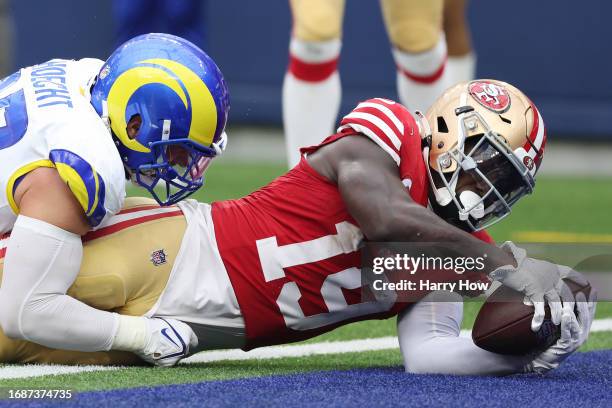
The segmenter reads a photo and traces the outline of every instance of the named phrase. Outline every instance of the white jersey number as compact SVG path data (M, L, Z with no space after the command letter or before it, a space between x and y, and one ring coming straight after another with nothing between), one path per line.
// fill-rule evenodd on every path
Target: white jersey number
M16 73L0 82L0 149L4 149L13 145L23 138L27 130L28 123L28 119L25 98L23 89L14 89L13 85L19 80L19 73ZM8 92L12 92L10 95L4 95Z
M289 282L285 283L276 301L281 311L287 327L296 330L310 330L334 324L349 319L360 316L388 311L394 305L397 295L393 292L384 293L372 290L377 299L373 301L348 305L341 289L356 289L362 286L360 269L352 267L327 276L321 288L321 296L327 308L325 312L309 316L305 315L299 304L302 295L297 282ZM363 236L360 230L355 226L347 222L336 224L337 234L325 236L309 241L279 246L275 236L256 241L261 264L266 282L286 277L283 268L315 262L330 258L342 254L347 254L356 251Z

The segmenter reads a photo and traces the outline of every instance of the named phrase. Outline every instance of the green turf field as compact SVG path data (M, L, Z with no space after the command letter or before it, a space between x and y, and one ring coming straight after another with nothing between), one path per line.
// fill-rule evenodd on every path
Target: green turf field
M69 375L48 376L25 379L0 379L0 387L69 387L75 390L91 390L189 382L334 369L345 369L361 367L401 365L401 357L398 349L366 352L264 360L224 361L165 369L148 368L134 368ZM593 238L593 234L602 239L612 236L612 219L609 215L609 206L612 201L612 182L604 179L571 179L543 178L538 181L535 194L517 205L512 215L491 230L496 240L514 239L522 233L534 232L572 233L579 237ZM269 182L285 170L284 165L235 163L219 162L209 170L207 187L195 197L206 202L239 197ZM308 343L395 336L395 320L391 319L384 321L368 321L349 325L310 341ZM600 349L612 349L612 332L594 332L583 350ZM465 308L464 328L470 328L480 305L476 302L467 302ZM599 302L597 319L612 317L612 303Z

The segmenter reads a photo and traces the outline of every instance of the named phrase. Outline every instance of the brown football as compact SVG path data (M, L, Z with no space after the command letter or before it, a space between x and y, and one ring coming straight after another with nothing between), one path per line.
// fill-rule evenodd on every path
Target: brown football
M524 296L520 293L502 285L484 303L477 316L472 332L472 337L475 344L481 348L495 353L513 355L523 355L547 348L560 338L560 327L554 325L550 319L550 310L546 305L546 317L539 331L534 333L531 329L531 322L534 312L534 308L523 303ZM591 285L582 286L565 278L564 281L575 295L579 292L583 292L587 298L591 289Z

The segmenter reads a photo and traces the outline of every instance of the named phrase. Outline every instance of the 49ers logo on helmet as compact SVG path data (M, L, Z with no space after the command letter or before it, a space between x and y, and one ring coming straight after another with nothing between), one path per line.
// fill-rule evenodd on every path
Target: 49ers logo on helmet
M495 112L501 113L506 111L510 106L510 96L507 90L503 86L487 81L475 81L468 84L468 89L471 95L484 107Z

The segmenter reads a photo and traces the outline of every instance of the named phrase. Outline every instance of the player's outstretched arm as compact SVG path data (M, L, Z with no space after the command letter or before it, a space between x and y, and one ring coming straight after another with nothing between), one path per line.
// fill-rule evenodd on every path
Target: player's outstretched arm
M522 293L537 306L531 328L536 332L544 319L544 299L551 305L553 322L557 324L561 321L561 306L559 295L561 280L557 270L538 266L535 261L518 251L506 251L486 243L447 223L431 211L412 200L400 179L397 165L388 154L367 137L344 137L323 147L308 157L309 162L319 173L336 182L349 212L356 220L365 236L372 241L423 242L437 242L446 243L466 257L484 257L491 277Z

